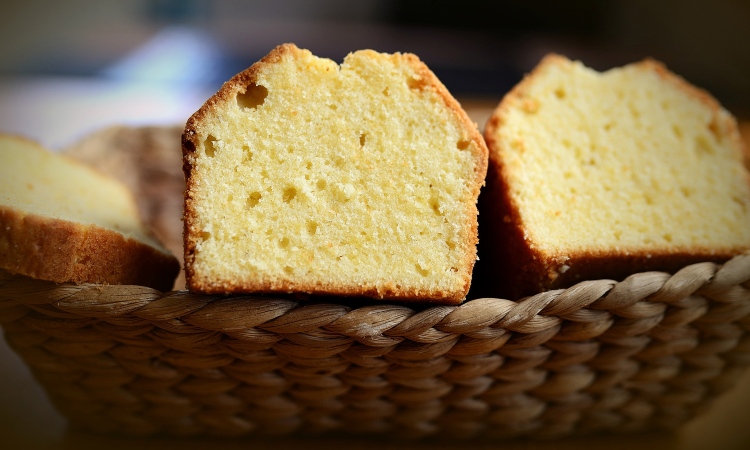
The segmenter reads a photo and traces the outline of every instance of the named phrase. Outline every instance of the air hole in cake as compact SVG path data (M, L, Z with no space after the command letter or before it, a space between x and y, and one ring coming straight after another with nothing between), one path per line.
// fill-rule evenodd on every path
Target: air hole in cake
M439 200L435 197L434 196L429 199L429 204L431 208L436 215L442 216L443 214Z
M466 150L469 146L470 142L471 141L466 139L462 139L457 142L457 148L460 150Z
M673 239L671 234L667 233L666 232L663 236L663 239L668 242L672 242Z
M455 249L455 243L452 239L448 239L444 242L446 242L447 247L451 250Z
M354 191L353 186L346 184L342 184L338 184L333 186L332 191L333 199L340 202L349 202Z
M317 222L312 220L308 220L307 223L307 230L308 234L313 235L317 233L318 224Z
M243 162L251 162L253 157L253 153L247 144L246 144L242 146L243 154Z
M338 106L335 104L330 104L328 105L331 110L335 110L334 111L338 109Z
M312 162L308 161L307 163L306 161L305 168L308 170L312 169Z
M612 122L608 122L604 124L603 128L605 131L609 131L613 128L614 124Z
M703 135L700 135L695 138L695 147L698 153L702 154L711 155L716 151L709 141L707 137Z
M565 90L561 87L555 89L554 93L557 98L559 99L563 99L565 98L567 94Z
M289 266L285 266L284 268L284 272L286 272L288 274L293 274L293 268Z
M322 179L319 179L316 184L317 188L320 190L322 190L326 188L327 187L327 183L326 180Z
M216 139L214 136L209 134L207 138L206 138L204 142L204 146L205 152L207 156L212 158L215 156L216 148L215 143Z
M252 208L256 206L259 202L262 197L262 193L256 191L251 193L248 197L246 202L248 207Z
M286 203L287 203L291 202L297 195L297 189L293 187L289 187L284 190L282 197L282 200Z
M210 239L211 237L211 233L205 231L201 233L201 237L202 241L206 241Z
M415 266L416 269L419 274L423 276L427 276L429 275L429 271L425 269L418 263L416 263Z
M284 248L290 247L289 246L289 240L286 236L279 241L279 247Z
M424 79L423 78L417 75L415 75L408 78L407 82L408 88L416 90L420 90L424 88L426 83Z
M385 87L382 92L384 96L389 96L389 87Z
M630 112L632 117L637 120L640 119L641 114L640 112L634 104L630 103L628 106L628 108Z
M683 137L683 132L681 128L677 125L673 125L672 128L672 130L675 135L678 139L682 139Z
M682 186L680 189L680 191L685 198L689 198L693 195L694 191L694 189L686 186Z
M236 97L237 103L240 108L250 109L254 109L263 104L268 94L268 90L263 86L252 83L247 86L244 93L238 93Z
M359 142L361 147L364 147L366 143L366 141L367 133L361 133L359 137Z
M716 142L721 142L722 140L722 134L719 128L719 126L715 117L714 117L710 124L709 124L708 128L713 137Z
M746 212L748 207L747 203L740 198L735 195L732 196L732 201L740 206L741 209L744 214Z

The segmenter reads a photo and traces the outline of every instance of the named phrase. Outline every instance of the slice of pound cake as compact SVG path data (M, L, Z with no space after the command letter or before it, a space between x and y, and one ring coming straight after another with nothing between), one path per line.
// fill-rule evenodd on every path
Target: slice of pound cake
M351 53L341 65L286 43L276 48L256 64L232 78L189 119L183 137L184 167L187 184L185 204L185 259L188 288L203 293L276 292L327 294L455 303L463 300L468 290L476 257L477 229L476 201L487 170L487 149L477 128L433 73L413 54L382 54L368 50Z
M532 294L545 289L565 287L583 279L622 278L634 272L646 270L674 270L686 264L701 261L721 261L750 248L750 177L742 164L743 146L734 118L708 94L686 82L655 61L649 60L600 73L558 55L550 55L502 100L488 122L484 135L491 153L486 192L480 202L483 247L480 251L485 271L492 274L493 294L514 297Z
M143 227L135 201L125 186L72 159L48 151L32 141L20 137L1 135L0 141L0 268L8 272L43 280L58 282L143 285L164 291L170 290L179 271L179 262Z
M183 252L183 228L182 217L184 198L185 182L182 170L182 156L180 138L185 126L133 126L111 125L85 135L62 151L66 155L78 160L108 176L119 180L128 188L135 198L143 222L169 251L181 260ZM185 289L184 272L180 271L175 282L175 289Z

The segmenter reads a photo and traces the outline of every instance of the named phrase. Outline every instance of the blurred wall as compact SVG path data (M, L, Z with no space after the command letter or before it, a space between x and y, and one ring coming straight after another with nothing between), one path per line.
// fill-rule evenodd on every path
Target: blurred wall
M612 1L572 0L447 1L443 0L325 0L319 1L285 0L242 1L238 0L64 0L53 2L39 0L4 1L0 8L0 76L54 75L95 77L169 26L194 30L213 42L220 53L214 78L207 82L216 84L255 61L281 42L294 42L320 55L340 60L349 51L367 47L382 51L410 51L419 54L455 94L498 98L547 52L554 51L582 60L588 65L602 69L651 56L661 60L689 80L713 92L727 107L739 114L750 115L750 2L743 0L616 0Z

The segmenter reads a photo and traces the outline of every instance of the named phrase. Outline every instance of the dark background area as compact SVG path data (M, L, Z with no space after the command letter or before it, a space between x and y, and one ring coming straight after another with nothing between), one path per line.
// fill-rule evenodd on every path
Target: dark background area
M423 59L457 97L499 98L548 52L559 52L600 70L649 57L659 59L688 80L711 91L728 108L740 116L750 114L750 0L617 0L609 1L587 0L432 1L424 0L325 0L319 1L285 0L242 1L238 0L112 0L14 1L3 1L0 10L0 77L60 76L65 77L115 78L128 81L198 84L212 88L261 57L277 44L291 41L318 54L340 61L347 53L364 47L387 52L414 52ZM155 71L153 62L162 51L162 61L174 61ZM149 59L132 56L150 47Z

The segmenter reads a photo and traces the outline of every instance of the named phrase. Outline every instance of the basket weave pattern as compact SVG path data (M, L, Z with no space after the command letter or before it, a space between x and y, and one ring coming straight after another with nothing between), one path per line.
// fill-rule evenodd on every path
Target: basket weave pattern
M704 263L688 266L673 275L654 272L636 274L623 281L597 280L583 282L568 289L543 293L517 302L493 298L475 299L458 306L433 306L422 309L390 304L353 305L262 297L217 297L178 292L163 293L139 286L58 285L0 272L0 320L7 339L46 390L53 403L73 425L94 431L134 434L217 435L337 431L412 435L447 435L463 437L557 436L602 431L637 431L678 426L707 406L712 398L731 387L750 361L750 253L723 264Z

